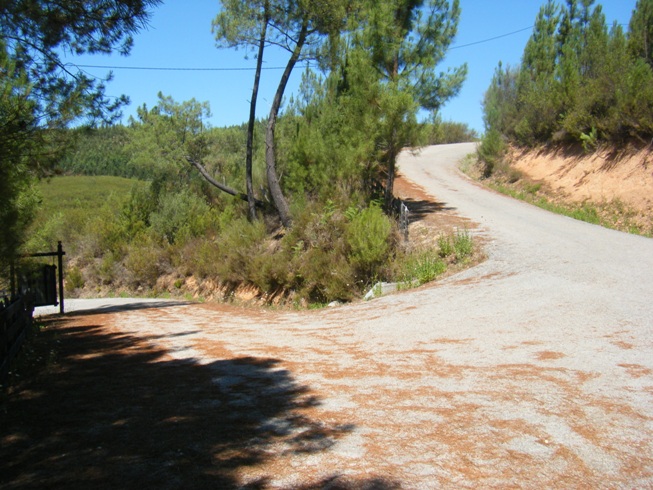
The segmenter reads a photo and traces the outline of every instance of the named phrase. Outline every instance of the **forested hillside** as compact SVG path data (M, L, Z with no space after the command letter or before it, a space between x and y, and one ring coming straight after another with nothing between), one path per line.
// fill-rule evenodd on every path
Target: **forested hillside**
M653 153L653 0L638 0L628 25L608 25L600 3L593 0L568 0L561 2L549 0L541 8L534 22L533 32L523 52L521 65L512 67L499 64L483 101L485 132L478 150L479 168L474 171L496 189L554 211L597 224L644 235L653 235L651 214L653 183L648 166Z
M488 173L493 163L509 143L523 147L535 147L543 145L579 145L588 153L605 144L620 148L630 144L640 148L651 143L653 136L653 0L638 0L628 27L616 23L608 27L600 3L593 0L568 0L563 3L550 0L542 7L535 20L533 33L526 46L519 66L498 66L483 103L486 133L480 155L488 162Z
M39 215L22 250L41 249L63 239L71 269L67 286L91 294L108 291L183 292L187 282L210 284L227 294L242 286L253 288L262 298L283 297L293 301L318 302L353 299L378 280L427 281L449 261L462 259L464 254L444 253L433 243L425 250L408 247L399 237L393 198L396 159L401 149L427 143L462 141L477 137L464 125L439 120L438 109L458 92L466 76L466 66L440 74L434 71L455 36L460 12L458 1L361 2L225 2L214 22L216 41L222 47L245 46L258 50L260 60L270 45L280 45L288 51L288 61L268 117L230 128L212 128L207 124L210 108L198 100L177 101L160 93L155 107L142 106L126 125L114 125L108 118L92 127L55 128L60 146L45 173L67 175L66 185L74 189L76 175L116 176L139 180L129 193L118 192L73 214L50 201L47 213ZM282 105L287 77L299 60L313 60L312 69L305 70L300 91ZM418 112L433 114L428 123L418 121ZM450 240L469 241L462 233ZM53 177L51 186L63 181Z

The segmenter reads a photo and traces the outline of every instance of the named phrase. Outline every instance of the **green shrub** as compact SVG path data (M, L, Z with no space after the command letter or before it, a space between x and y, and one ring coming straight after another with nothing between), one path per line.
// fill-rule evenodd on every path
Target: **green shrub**
M365 276L354 268L348 257L349 249L345 236L349 223L345 215L334 202L323 205L316 203L306 203L303 209L297 209L293 228L282 240L278 256L288 268L285 276L287 288L294 291L296 299L314 303L325 303L335 300L347 301L353 298L362 287L362 283L367 282Z
M231 225L222 231L216 240L217 250L217 259L213 266L216 275L224 284L235 284L251 282L248 276L252 269L252 259L264 250L264 242L267 236L265 226L261 221L250 223L246 218L238 218L233 221Z
M437 242L438 244L439 256L443 258L451 256L455 253L454 246L453 242L450 235L443 234L438 237Z
M430 282L446 271L447 266L440 256L440 254L434 250L426 249L428 250L419 250L400 257L398 261L399 265L398 280L404 287L415 287Z
M68 269L65 274L65 289L67 293L72 294L76 289L80 289L84 287L85 283L82 272L79 268L75 266Z
M506 145L501 135L498 131L491 129L483 137L477 151L479 159L484 163L483 174L483 178L489 178L492 174L496 165L499 164L505 155L506 149Z
M128 247L128 252L125 261L125 267L128 273L128 279L130 287L142 287L148 289L154 288L159 277L170 269L169 256L166 248L162 246L149 234L140 234Z
M391 245L392 224L389 219L383 212L379 206L373 205L362 211L351 220L346 228L346 239L350 250L349 259L354 266L365 272L373 273L378 266L387 260Z
M474 246L472 237L468 230L457 230L455 233L446 235L440 235L438 238L438 255L442 258L449 258L455 261L462 261L473 253Z
M453 247L455 252L456 260L460 261L472 255L474 248L473 238L472 237L468 230L457 230L453 238Z
M126 239L126 231L121 222L117 213L113 210L106 207L97 211L95 217L89 220L83 233L89 241L90 251L94 257L101 257L107 253L110 252L117 256L122 255Z
M151 229L159 236L166 239L168 243L183 242L205 233L209 227L215 224L216 218L209 205L199 196L186 189L176 193L166 193L161 196L157 210L150 215Z

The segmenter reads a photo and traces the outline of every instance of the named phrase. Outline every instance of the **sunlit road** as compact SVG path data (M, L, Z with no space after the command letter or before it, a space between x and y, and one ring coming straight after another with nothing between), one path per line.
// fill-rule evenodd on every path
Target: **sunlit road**
M456 163L474 148L470 144L428 147L418 155L402 154L399 170L437 199L477 224L474 233L484 238L488 259L482 264L433 285L364 302L316 312L253 311L209 304L123 310L111 314L112 326L126 333L151 336L175 358L207 364L226 358L275 359L276 366L314 397L312 402L266 423L273 440L264 448L268 457L257 466L238 468L242 485L265 479L269 488L285 488L341 479L366 488L653 488L653 240L616 232L558 216L483 189L457 172ZM216 370L216 388L227 394L233 389L234 410L255 410L256 392L243 396L247 386L258 386L253 374ZM293 438L306 433L306 420L321 428L314 447L305 452L293 446Z

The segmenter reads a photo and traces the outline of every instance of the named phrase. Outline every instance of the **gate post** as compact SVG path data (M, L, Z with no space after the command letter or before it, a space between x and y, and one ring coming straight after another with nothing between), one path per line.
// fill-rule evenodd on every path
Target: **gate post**
M58 266L59 298L60 314L64 315L64 292L63 269L63 256L65 253L63 250L61 241L58 241L57 253L58 259Z

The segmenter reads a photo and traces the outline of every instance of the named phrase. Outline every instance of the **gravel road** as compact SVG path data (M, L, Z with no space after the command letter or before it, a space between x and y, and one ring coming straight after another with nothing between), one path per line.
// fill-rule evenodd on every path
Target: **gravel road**
M238 467L236 476L241 485L265 481L264 488L653 488L653 240L625 234L554 215L481 188L456 171L456 162L475 149L470 143L426 148L417 155L402 154L399 171L427 192L478 225L473 231L486 240L487 261L434 285L365 302L316 312L254 311L217 305L181 304L161 309L145 303L111 313L111 323L124 334L149 335L174 358L191 360L214 368L216 390L227 395L235 411L251 410L272 382L282 374L286 383L301 386L306 402L261 423L266 439L251 439L268 457L261 464ZM274 359L273 365L263 373L237 364L218 364L216 359Z

